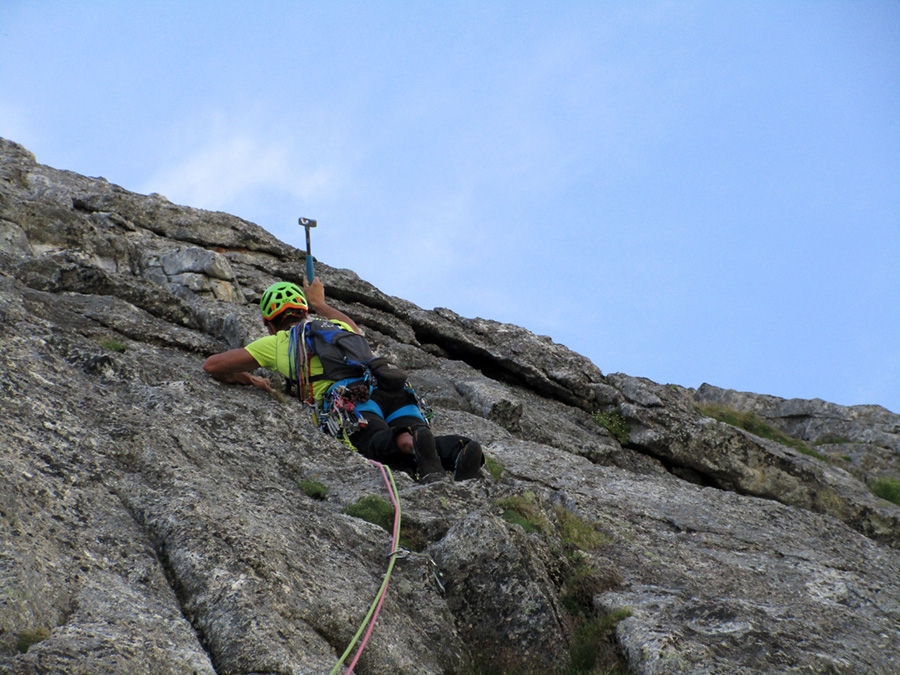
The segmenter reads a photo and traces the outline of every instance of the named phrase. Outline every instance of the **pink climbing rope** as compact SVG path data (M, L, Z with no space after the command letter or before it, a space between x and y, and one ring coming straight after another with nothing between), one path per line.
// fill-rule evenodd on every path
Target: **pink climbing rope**
M390 577L398 549L401 518L400 506L396 493L396 487L389 469L382 464L373 460L368 461L379 468L386 484L395 513L390 563L381 588L379 598L370 622L357 651L345 675L351 675L372 633L386 595Z

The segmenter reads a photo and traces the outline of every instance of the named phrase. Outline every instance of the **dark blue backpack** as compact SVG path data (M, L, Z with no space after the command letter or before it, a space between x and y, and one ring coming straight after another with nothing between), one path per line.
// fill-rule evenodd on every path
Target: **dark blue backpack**
M360 334L346 330L331 321L320 319L311 319L304 324L304 341L308 354L318 356L322 364L323 374L312 377L312 380L331 380L338 381L353 378L363 379L375 357L366 339Z
M303 344L309 356L315 355L319 357L323 368L322 374L310 377L311 381L330 380L336 381L357 380L365 381L369 386L376 386L385 390L400 390L406 385L407 373L401 369L389 363L385 358L374 355L365 337L360 334L347 330L335 323L324 319L313 318L292 327L290 333L291 345L290 349L292 373L300 374L296 359L299 354L300 331L303 330ZM288 385L296 385L299 378L293 377Z

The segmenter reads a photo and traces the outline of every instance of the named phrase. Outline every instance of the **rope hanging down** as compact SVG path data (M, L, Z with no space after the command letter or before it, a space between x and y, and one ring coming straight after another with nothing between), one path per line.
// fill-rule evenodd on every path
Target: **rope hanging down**
M335 675L355 646L364 630L365 635L348 669L344 675L351 675L369 639L382 606L397 556L401 521L401 512L397 488L392 474L389 467L373 460L369 460L371 464L379 468L385 481L395 512L390 560L380 588L361 625L345 651L328 675Z

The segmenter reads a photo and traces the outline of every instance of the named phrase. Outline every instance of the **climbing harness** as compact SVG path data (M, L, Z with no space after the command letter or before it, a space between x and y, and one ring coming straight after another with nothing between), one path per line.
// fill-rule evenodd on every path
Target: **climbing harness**
M433 409L429 406L423 397L419 396L408 380L401 390L406 392L414 402L404 405L385 415L383 409L374 399L364 401L357 407L361 410L364 410L375 413L389 424L394 421L402 417L415 417L421 419L429 428L434 417Z
M323 398L320 406L319 427L331 436L340 437L345 434L350 435L367 426L367 422L361 413L361 408L360 404L366 402L360 400L361 395L352 389L355 385L347 386L341 383L337 383L330 388ZM365 390L365 399L368 400L368 386L362 385Z
M343 444L353 449L348 437L368 425L362 411L373 412L384 418L379 406L369 398L375 387L389 391L405 390L415 401L386 416L387 423L400 416L419 416L429 427L434 416L433 410L406 380L406 372L389 363L382 357L373 357L363 336L342 329L322 320L307 318L291 327L288 339L288 373L286 394L296 387L296 396L307 405L310 418L316 428L340 440ZM316 383L329 378L329 374L336 379L316 402ZM324 371L313 376L311 360L313 354L319 357Z

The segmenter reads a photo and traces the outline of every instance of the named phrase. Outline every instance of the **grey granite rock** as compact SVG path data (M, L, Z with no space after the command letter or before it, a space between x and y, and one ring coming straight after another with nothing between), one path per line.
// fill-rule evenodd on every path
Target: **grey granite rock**
M330 673L355 635L381 586L392 554L390 532L344 511L366 497L389 498L381 472L367 460L313 429L301 404L252 389L221 385L199 369L205 355L244 344L263 333L255 303L268 283L302 277L304 255L241 218L174 205L160 195L136 195L108 182L42 166L19 144L0 141L0 674L33 675L48 673ZM569 672L575 650L638 675L786 673L894 674L900 671L900 508L870 494L871 477L896 477L898 417L878 407L790 401L701 387L697 392L622 374L606 375L581 355L515 326L423 309L380 292L351 272L316 262L333 302L359 320L379 352L410 372L410 381L435 409L434 431L478 438L489 460L482 480L419 485L395 471L405 535L377 622L355 671L362 675L468 673L500 664L510 672ZM715 420L696 408L709 402L751 412L827 455L819 458ZM582 635L590 620L613 616L612 632L586 644ZM510 503L528 504L530 513L512 517ZM569 527L595 533L580 540Z

